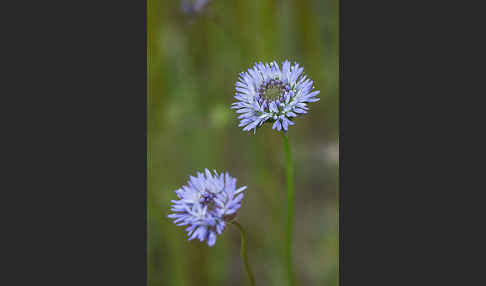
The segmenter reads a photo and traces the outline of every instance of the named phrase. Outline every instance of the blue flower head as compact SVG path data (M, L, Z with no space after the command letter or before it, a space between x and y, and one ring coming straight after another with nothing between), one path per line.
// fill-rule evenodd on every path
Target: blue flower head
M180 200L172 200L171 211L175 212L167 217L174 219L174 223L180 226L187 225L186 230L190 240L197 238L202 242L206 240L208 245L211 246L215 245L217 235L221 235L226 226L226 222L230 221L235 217L244 196L243 191L248 187L244 186L236 189L236 179L230 176L227 172L219 175L215 170L213 175L207 168L204 175L198 171L196 177L190 176L189 180L186 185L175 191Z
M307 103L318 101L319 90L314 90L313 81L308 78L303 72L303 68L297 63L292 64L287 60L282 63L282 68L274 61L269 64L257 63L246 72L241 73L236 85L236 93L235 98L237 102L233 103L232 108L237 109L236 112L241 114L238 118L240 121L239 127L244 127L242 131L249 131L253 129L255 134L257 128L261 126L266 122L273 122L272 129L288 131L288 125L295 125L290 119L299 115L307 113L308 108Z
M208 5L211 0L181 0L181 7L182 11L186 14L191 15L197 14L203 11L207 4Z

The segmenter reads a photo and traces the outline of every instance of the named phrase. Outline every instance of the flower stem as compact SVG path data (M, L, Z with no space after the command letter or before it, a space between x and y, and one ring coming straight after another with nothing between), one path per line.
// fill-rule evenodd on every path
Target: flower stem
M241 234L241 247L240 252L241 258L245 267L245 269L247 273L252 286L256 286L255 281L253 274L253 273L248 262L248 259L246 249L246 233L243 227L236 221L231 221L231 223L237 227Z
M294 191L293 164L290 149L288 137L286 132L282 133L284 149L285 153L286 169L287 197L287 205L286 228L285 255L287 267L287 274L288 282L290 286L294 285L294 276L292 258L292 240L293 228L294 206Z

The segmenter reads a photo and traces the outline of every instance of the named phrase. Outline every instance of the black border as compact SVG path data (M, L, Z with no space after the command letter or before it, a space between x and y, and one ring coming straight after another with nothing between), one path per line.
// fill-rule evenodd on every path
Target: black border
M11 229L3 228L4 236L13 238L6 244L10 253L3 253L9 265L7 272L15 283L2 284L21 285L33 284L23 281L53 285L146 285L146 101L147 92L146 5L146 1L84 1L65 3L22 4L20 16L9 10L15 16L8 30L16 29L13 39L4 39L13 49L5 54L13 60L10 76L19 76L19 81L6 80L12 87L9 98L18 103L3 106L14 111L7 116L12 124L12 134L4 134L5 141L12 140L14 144L6 149L11 156L10 187L1 188L18 199L7 204L14 207L10 213Z

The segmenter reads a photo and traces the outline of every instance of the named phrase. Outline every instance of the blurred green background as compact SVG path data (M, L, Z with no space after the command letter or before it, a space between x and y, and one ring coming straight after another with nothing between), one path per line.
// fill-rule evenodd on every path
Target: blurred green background
M148 286L165 285L249 285L239 256L240 238L238 231L230 224L212 249L196 240L189 242L183 227L176 227L167 216L171 199L176 199L175 190L185 184L189 176L207 167L221 171L225 170L238 179L237 186L247 185L246 197L237 217L248 233L248 255L256 276L257 285L286 285L282 255L283 249L285 198L284 156L281 136L268 125L258 129L256 135L238 129L237 115L230 108L234 94L234 85L240 72L246 71L257 61L288 60L299 62L321 92L319 102L310 104L310 113L293 120L296 124L288 129L295 167L296 204L294 257L297 285L338 285L338 153L338 0L212 0L198 13L183 13L179 0L147 0L148 71L148 135L147 252Z

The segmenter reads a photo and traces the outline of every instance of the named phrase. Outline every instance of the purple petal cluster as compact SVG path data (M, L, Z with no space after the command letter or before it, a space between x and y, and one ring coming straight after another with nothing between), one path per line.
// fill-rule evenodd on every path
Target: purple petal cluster
M248 131L253 130L255 134L257 128L262 126L266 122L273 122L272 129L288 131L288 126L295 124L290 119L301 114L305 114L308 110L307 103L318 101L319 90L314 90L313 81L306 76L303 72L304 69L297 63L292 64L287 60L282 63L282 68L274 61L270 63L257 63L246 72L241 73L236 84L236 93L235 98L237 102L233 103L232 107L237 113L241 114L238 118L240 121L239 127L243 127L243 131Z
M230 176L227 172L218 174L215 170L213 174L206 168L204 174L197 172L197 176L190 176L189 180L186 185L175 191L180 200L171 200L172 204L171 209L174 213L167 216L173 219L175 224L181 226L187 225L186 230L190 240L196 238L201 241L206 241L209 246L215 245L217 235L221 235L225 228L227 222L232 220L241 206L241 203L244 196L243 191L248 187L244 186L236 189L236 179Z
M208 5L211 0L181 0L181 8L184 13L189 15L193 15L202 12L206 5Z

